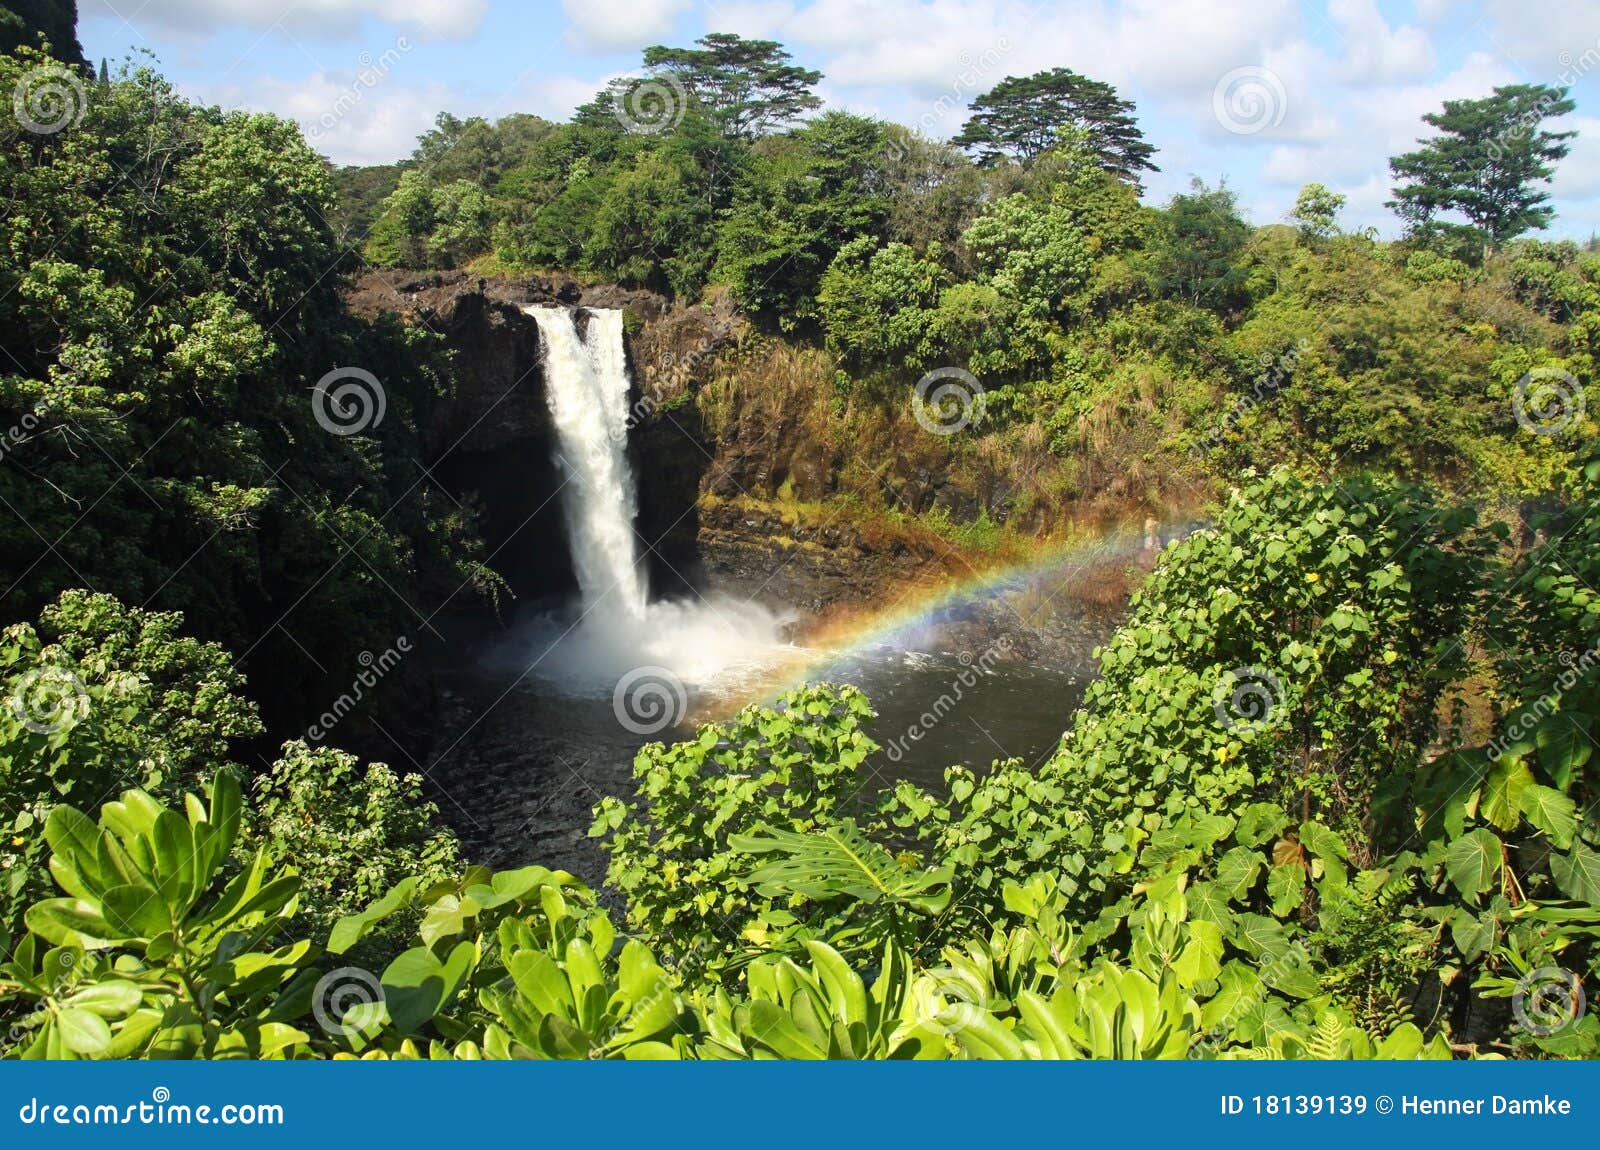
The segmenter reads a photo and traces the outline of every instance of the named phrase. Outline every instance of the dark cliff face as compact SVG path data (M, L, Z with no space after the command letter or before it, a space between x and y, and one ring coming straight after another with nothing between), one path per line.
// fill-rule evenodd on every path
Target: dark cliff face
M655 594L682 594L699 588L697 493L717 448L708 441L693 403L680 403L702 364L733 336L737 320L714 309L675 307L656 294L557 278L478 279L459 272L427 274L387 271L363 276L349 296L352 310L370 315L386 311L439 334L453 353L453 387L424 431L427 468L453 499L476 511L491 565L506 578L519 601L565 596L575 589L564 524L555 436L548 407L537 324L523 309L531 305L562 305L582 309L621 308L627 316L630 371L630 452L639 490L638 532Z

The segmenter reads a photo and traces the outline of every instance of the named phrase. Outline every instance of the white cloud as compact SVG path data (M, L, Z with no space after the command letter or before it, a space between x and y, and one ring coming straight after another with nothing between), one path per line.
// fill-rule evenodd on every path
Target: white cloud
M567 40L582 50L609 51L641 48L666 39L672 32L678 18L691 7L691 0L562 0L562 8L570 23Z
M1575 117L1561 122L1562 128L1578 130L1577 139L1570 141L1570 154L1555 165L1556 170L1552 185L1552 194L1560 200L1573 203L1600 200L1600 118L1588 117Z
M1391 28L1379 10L1375 0L1329 0L1328 13L1343 38L1346 50L1342 66L1343 78L1350 82L1369 83L1403 82L1425 78L1435 69L1434 52L1427 33L1415 25Z
M198 93L201 97L221 106L271 112L299 122L311 146L339 164L385 164L410 154L418 136L430 128L438 112L451 108L454 100L448 89L438 84L407 85L392 74L363 84L358 75L374 76L374 68L340 75L319 71L296 80L256 77L247 85L232 85Z
M499 96L476 113L495 119L511 113L531 113L555 121L567 120L578 106L588 102L615 77L606 75L590 78L572 75L537 72L526 75L509 91Z
M1539 0L1536 5L1524 0L1487 0L1485 7L1485 49L1508 55L1516 66L1521 81L1536 83L1554 83L1566 67L1600 42L1600 6L1592 0Z
M707 6L707 19L718 28L778 40L807 54L841 89L904 85L926 94L946 89L960 70L963 52L974 58L1004 41L1010 48L1006 69L1020 75L1061 64L1124 85L1134 81L1149 91L1209 91L1218 76L1238 65L1257 62L1268 47L1283 41L1298 24L1297 5L1290 0L1219 0L1203 6L1181 0L1133 0L1114 6L1099 0L1046 3L1017 0L888 0L866 5L857 0L813 0L805 5L776 0L737 0Z
M364 18L377 18L417 32L422 38L463 39L478 31L488 0L270 0L145 0L141 5L128 0L84 0L82 15L106 17L138 27L157 25L168 31L190 34L208 35L233 26L285 31L291 34L347 35L357 30Z

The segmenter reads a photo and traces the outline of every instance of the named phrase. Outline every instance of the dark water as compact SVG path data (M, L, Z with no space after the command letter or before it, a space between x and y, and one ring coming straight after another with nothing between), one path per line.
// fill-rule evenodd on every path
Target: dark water
M691 693L683 721L652 734L639 734L620 723L613 694L602 687L553 677L543 655L546 624L525 625L494 641L450 643L462 656L446 674L447 714L428 772L442 816L458 831L472 860L499 867L537 862L567 869L594 883L604 876L604 855L587 835L593 806L606 796L632 797L634 756L646 742L688 738L701 720L730 713L748 702L771 702L787 680L849 682L864 690L877 713L867 730L883 748L866 763L871 782L886 788L905 778L938 791L946 768L959 763L981 773L997 760L1018 759L1034 767L1054 750L1080 701L1090 669L1089 651L1108 634L1114 621L1099 612L1057 619L1050 643L1041 644L1034 632L1013 647L1006 632L989 629L979 642L968 632L930 628L910 643L881 642L808 661L799 672L763 679L759 673Z

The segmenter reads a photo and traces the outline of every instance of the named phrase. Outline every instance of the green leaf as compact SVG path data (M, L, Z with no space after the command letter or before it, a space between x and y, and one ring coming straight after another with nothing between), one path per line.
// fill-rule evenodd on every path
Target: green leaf
M36 903L25 911L24 920L29 929L50 943L73 946L83 949L97 949L123 941L128 937L110 926L101 914L98 903L80 899L50 899Z
M76 1054L91 1056L103 1053L111 1044L112 1034L107 1021L98 1014L86 1009L65 1008L58 1013L55 1021L62 1041L68 1050Z
M805 946L812 960L813 968L827 993L835 1018L846 1026L857 1023L865 1024L868 1020L867 995L862 980L836 950L819 941L807 940Z
M341 918L335 925L329 937L327 948L330 953L343 954L358 942L377 924L411 903L419 883L418 878L412 877L402 881L361 912Z
M1240 815L1235 837L1240 844L1247 847L1256 847L1277 835L1289 824L1289 818L1278 804L1261 802L1248 805Z
M1303 867L1297 861L1284 865L1271 867L1268 873L1267 892L1272 901L1272 913L1279 918L1286 917L1300 906L1303 899L1307 876Z
M1524 790L1535 781L1524 760L1511 756L1502 756L1486 778L1480 803L1480 813L1491 824L1503 831L1513 831L1521 821L1521 796Z
M1420 1056L1424 1046L1424 1035L1414 1024L1408 1022L1401 1025L1380 1043L1373 1057L1380 1060L1401 1061L1415 1060Z
M938 913L950 902L951 866L919 871L902 865L884 848L866 837L851 820L843 820L811 835L768 829L762 834L728 836L731 849L749 854L778 854L784 856L757 867L749 876L767 896L789 893L820 899L846 896L868 903L886 901L904 905L926 914Z
M413 1034L456 996L475 963L476 948L473 942L463 941L457 945L443 964L427 948L417 947L402 953L384 971L381 979L385 1004L393 1024L400 1033Z
M120 884L105 891L102 900L102 910L107 922L125 937L152 938L173 928L173 922L162 892L141 884Z
M52 874L67 893L80 898L91 898L107 881L98 864L98 847L102 831L82 813L64 803L51 808L45 827L45 837L52 851L50 866Z
M76 991L63 1001L63 1005L89 1011L106 1018L120 1018L136 1010L142 1001L142 990L135 984L125 980L114 979L91 984Z
M1558 788L1564 791L1569 787L1574 773L1590 759L1593 748L1589 732L1593 721L1591 716L1577 711L1568 712L1564 711L1550 716L1542 722L1535 733L1539 764Z
M1577 827L1577 808L1573 800L1560 792L1537 784L1529 784L1520 795L1520 808L1534 826L1548 836L1558 849L1564 850L1571 846Z
M1237 916L1233 941L1242 949L1259 958L1281 955L1289 946L1289 939L1282 924L1272 918L1252 913L1242 913Z
M1475 901L1493 885L1500 871L1503 859L1501 841L1491 832L1481 827L1450 842L1446 858L1446 870L1451 881L1462 894Z
M1551 873L1563 893L1576 900L1600 907L1600 854L1581 842L1575 842L1567 854L1553 854L1550 859Z
M554 959L540 951L528 950L511 955L506 961L507 968L519 993L543 1015L556 1014L568 1019L576 1018L576 1007L571 987L566 976Z

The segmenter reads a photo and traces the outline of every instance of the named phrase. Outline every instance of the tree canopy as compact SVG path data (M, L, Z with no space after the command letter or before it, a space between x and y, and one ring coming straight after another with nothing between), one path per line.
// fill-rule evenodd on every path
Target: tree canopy
M1496 87L1490 97L1445 101L1442 111L1426 114L1422 119L1440 134L1423 140L1419 149L1390 159L1395 199L1388 202L1414 233L1429 233L1441 212L1457 211L1495 245L1528 231L1547 227L1554 214L1547 191L1535 185L1550 183L1553 163L1567 156L1574 131L1556 132L1543 128L1545 121L1571 113L1576 106L1563 88L1524 84Z
M1139 172L1160 170L1150 161L1156 149L1144 140L1134 116L1135 104L1120 98L1112 85L1088 78L1062 66L1025 77L1008 77L971 103L972 114L952 143L972 151L981 163L992 164L1009 155L1026 165L1059 142L1064 131L1081 132L1086 143L1105 169L1138 185Z
M731 33L712 33L697 40L698 48L678 48L656 45L644 49L644 64L651 74L673 78L731 136L748 140L793 122L799 115L822 105L812 89L822 78L822 73L790 64L790 54L775 41L746 39Z

